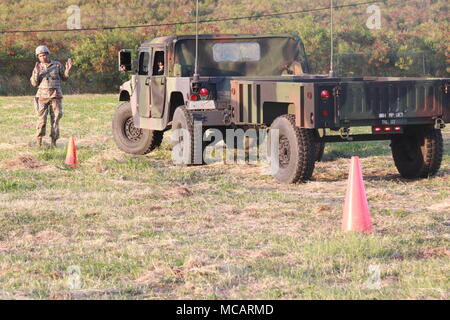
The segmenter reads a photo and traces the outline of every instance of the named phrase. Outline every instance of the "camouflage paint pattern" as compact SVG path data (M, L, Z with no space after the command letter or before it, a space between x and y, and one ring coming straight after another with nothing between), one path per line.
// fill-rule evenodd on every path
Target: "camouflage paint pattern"
M216 77L224 75L223 68L227 65L230 72L234 72L237 78L244 73L251 73L264 77L270 75L279 76L283 74L301 74L308 69L306 58L302 42L298 38L287 35L269 35L265 36L247 35L199 35L201 52L199 54L200 65L201 81L206 80L203 76ZM141 106L141 109L152 109L152 118L143 117L139 105L138 97L142 94L138 90L143 90L144 86L140 86L137 79L133 79L121 86L121 91L128 91L136 127L159 130L163 130L170 121L169 107L171 103L172 93L176 92L180 94L186 102L190 94L190 81L194 68L194 58L192 54L195 43L195 35L191 36L161 37L142 43L140 51L153 47L166 52L166 79L165 99L157 97L159 101L164 100L163 106L152 106L150 101L155 99L150 98L149 105ZM218 63L213 60L212 53L212 45L221 42L258 42L261 49L261 61L256 62L236 63ZM228 106L230 97L230 81L219 81L217 90L222 102L217 105ZM152 88L151 96L156 95Z
M299 74L310 72L305 51L304 46L300 38L288 34L272 35L258 35L218 34L203 34L199 36L199 66L200 75L205 76L222 76L226 65L231 65L231 69L240 73L236 76L242 76L242 63L217 63L212 58L212 46L217 43L236 42L259 42L261 49L261 60L257 67L252 69L251 65L248 66L245 75L250 76L252 75L257 76L280 75L284 72L286 73ZM193 75L195 54L195 35L185 35L181 36L173 36L159 37L146 41L141 44L141 48L148 47L165 47L166 53L166 76L173 77L185 76L189 77Z
M306 57L305 53L298 39L286 36L258 37L229 37L224 36L211 39L200 37L198 46L199 50L198 56L199 66L199 74L202 76L234 76L240 77L245 76L249 77L254 76L278 76L284 74L294 74L294 72L301 74L303 69L307 70ZM258 44L260 53L260 61L226 61L218 62L214 60L213 53L213 47L219 43L254 43ZM195 39L179 39L174 45L174 68L180 71L182 77L193 76L195 64Z
M296 115L296 126L306 128L331 128L348 127L354 125L371 125L386 124L384 118L401 117L402 121L391 124L420 124L431 123L437 118L442 118L446 122L450 121L449 99L448 88L450 79L379 77L332 78L322 75L308 74L309 70L303 44L299 38L288 35L199 35L199 64L200 82L213 86L217 94L215 103L226 119L229 110L224 110L229 106L232 111L232 122L238 125L264 125L269 126L276 116L288 113ZM195 36L171 36L158 38L142 43L141 48L156 47L165 51L166 87L163 106L158 106L158 113L155 117L147 118L139 116L136 90L132 91L131 87L138 87L124 84L123 90L130 90L131 102L136 127L160 130L164 130L170 123L173 112L170 108L174 93L181 94L184 105L189 100L195 57ZM260 45L261 61L217 62L213 60L212 48L216 43L256 42ZM333 96L329 99L322 99L320 93L327 89ZM218 117L214 116L216 126Z
M274 112L275 116L287 113L296 115L296 126L304 128L334 128L354 126L383 125L432 124L437 117L448 123L450 111L449 93L445 93L445 86L449 84L450 80L441 79L435 80L410 80L406 78L387 81L381 78L376 81L350 81L344 78L331 81L323 81L317 78L314 83L267 81L247 81L231 80L232 93L231 102L235 115L234 119L237 124L262 124L269 125L274 118L264 116L269 111L267 105L280 110ZM322 98L320 94L323 90L327 90L332 96L328 99Z
M233 80L231 83L231 105L234 111L234 122L238 124L263 124L269 127L275 118L283 114L294 114L298 121L297 126L307 128L315 128L314 117L311 122L311 113L314 114L315 99L313 94L314 90L312 83L305 83L278 81L245 81Z
M339 119L339 124L341 125L366 123L371 120L376 122L376 124L396 125L428 123L432 123L434 118L443 118L448 119L448 114L450 113L449 94L444 92L445 83L449 84L450 80L445 80L437 79L431 80L427 79L413 80L406 78L387 79L383 78L379 78L375 81L358 81L338 84L340 93L336 100L340 110Z

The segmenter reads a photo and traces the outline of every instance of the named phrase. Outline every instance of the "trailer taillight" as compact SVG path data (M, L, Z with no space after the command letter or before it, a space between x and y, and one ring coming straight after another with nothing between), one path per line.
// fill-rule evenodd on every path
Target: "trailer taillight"
M320 95L322 99L329 99L331 97L331 93L327 90L322 90Z
M403 130L402 126L373 126L372 128L372 132L375 133L389 133L391 134L395 132L396 133L402 133L403 131Z
M192 94L190 97L191 100L193 101L197 101L198 100L198 96L196 94Z
M209 95L209 93L208 89L204 88L201 88L199 92L199 93L201 96L205 96Z

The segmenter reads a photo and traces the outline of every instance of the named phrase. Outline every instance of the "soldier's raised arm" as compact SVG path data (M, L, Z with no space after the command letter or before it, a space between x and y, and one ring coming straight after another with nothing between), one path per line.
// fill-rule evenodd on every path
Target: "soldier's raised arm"
M35 67L33 70L32 75L30 79L31 84L35 87L39 86L40 83L42 79L39 75L40 75L40 63L38 62L36 62Z

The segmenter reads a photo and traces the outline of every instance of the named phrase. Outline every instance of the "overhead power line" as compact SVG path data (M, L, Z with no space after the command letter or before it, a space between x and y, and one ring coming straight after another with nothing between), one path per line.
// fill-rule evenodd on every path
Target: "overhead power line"
M26 30L0 30L0 34L13 33L32 33L55 32L70 32L93 31L97 31L119 29L131 29L138 28L159 27L181 25L195 24L195 21L184 21L180 22L153 24L118 26L108 26L91 28L69 29L48 29ZM329 10L331 6L318 8L284 12L263 14L248 16L243 16L224 18L211 19L203 20L199 20L198 23L208 23L215 22L232 21L248 19L258 19L276 17L287 15L299 14ZM384 2L387 0L375 0L373 1L361 2L334 6L335 9L353 7L377 3Z

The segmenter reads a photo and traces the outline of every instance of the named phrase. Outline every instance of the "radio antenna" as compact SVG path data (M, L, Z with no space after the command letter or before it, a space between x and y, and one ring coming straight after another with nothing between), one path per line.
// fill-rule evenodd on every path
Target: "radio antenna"
M334 41L333 22L333 13L334 9L333 0L330 0L330 14L331 18L330 27L330 37L331 43L330 64L329 77L335 77L336 75L333 69L334 51Z
M193 78L194 82L198 82L199 78L198 69L198 14L199 2L200 1L196 0L196 37L195 42L195 67L194 74Z

